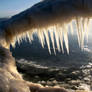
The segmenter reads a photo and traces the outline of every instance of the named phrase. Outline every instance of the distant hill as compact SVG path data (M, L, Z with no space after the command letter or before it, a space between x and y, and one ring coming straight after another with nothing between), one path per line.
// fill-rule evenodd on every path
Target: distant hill
M0 23L9 19L10 18L0 18Z

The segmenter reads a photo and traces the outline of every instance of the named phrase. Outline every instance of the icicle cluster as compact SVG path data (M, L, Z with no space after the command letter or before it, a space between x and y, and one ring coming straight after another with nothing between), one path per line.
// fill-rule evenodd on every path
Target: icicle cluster
M88 30L89 26L88 28L89 24L89 19L87 18L77 18L76 21L77 30L77 34L79 46L82 50L84 47L84 40L86 34L87 41L88 43Z
M76 20L73 20L74 22L69 22L71 23L61 25L59 24L51 26L47 28L35 29L32 31L28 30L26 34L23 34L17 37L16 36L16 41L18 41L19 45L23 38L24 39L26 40L28 38L30 42L33 40L32 34L35 32L36 32L43 48L44 48L45 42L45 38L46 40L49 52L51 55L50 43L50 39L51 39L52 44L54 53L56 54L56 48L57 48L58 51L64 53L63 42L64 42L68 55L69 53L69 49L68 34L68 30L70 29L68 29L70 26L71 32L73 35L73 31L77 29L77 34L79 46L82 50L84 47L84 42L85 34L87 39L88 39L88 29L89 19L87 18L76 18ZM76 27L74 30L73 24L75 21ZM49 37L48 31L50 34L50 38ZM55 40L56 42L56 46L55 45Z

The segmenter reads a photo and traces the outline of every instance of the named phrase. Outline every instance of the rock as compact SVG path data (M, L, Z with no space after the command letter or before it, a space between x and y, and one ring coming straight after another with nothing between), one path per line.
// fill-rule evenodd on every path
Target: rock
M57 84L59 83L55 80L53 80L52 82L53 84Z
M39 76L35 76L36 79L39 79Z
M85 76L84 81L90 81L90 80L87 76L86 78Z
M47 80L47 85L52 86L53 86L52 82L48 81Z
M67 78L66 81L71 81L72 79L71 78Z
M68 82L69 84L74 85L79 85L81 81L79 80L72 80Z
M46 85L46 82L45 81L41 81L42 86L43 85Z
M49 81L51 81L55 80L55 78L50 78Z

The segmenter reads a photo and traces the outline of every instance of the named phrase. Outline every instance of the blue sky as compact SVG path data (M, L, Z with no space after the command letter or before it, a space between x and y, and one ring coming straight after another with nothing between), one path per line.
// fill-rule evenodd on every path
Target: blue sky
M0 0L0 17L8 17L20 12L30 7L34 4L40 1L41 0Z

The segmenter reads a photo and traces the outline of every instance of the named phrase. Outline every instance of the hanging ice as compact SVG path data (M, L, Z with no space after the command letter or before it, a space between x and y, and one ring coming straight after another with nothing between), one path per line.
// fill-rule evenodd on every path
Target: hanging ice
M38 36L43 48L44 48L45 43L45 39L46 37L46 41L48 48L49 52L51 55L50 45L50 41L48 33L49 31L50 35L50 36L54 52L56 55L56 49L60 52L64 53L63 43L64 43L66 47L67 53L69 53L69 49L68 34L68 27L70 24L70 28L73 35L74 30L75 30L72 24L72 21L75 21L76 23L78 42L81 49L83 49L84 45L84 41L85 35L86 33L86 37L88 40L88 30L89 20L91 19L92 15L92 0L43 0L36 4L34 5L30 8L21 13L16 15L12 17L6 21L5 21L1 24L0 22L0 40L1 38L0 44L5 47L9 47L10 43L11 44L15 45L14 44L17 40L19 44L22 40L23 39L27 39L27 36L30 42L34 39L33 38L32 34L35 32L36 32ZM54 38L55 36L55 40ZM56 42L56 46L55 44Z

